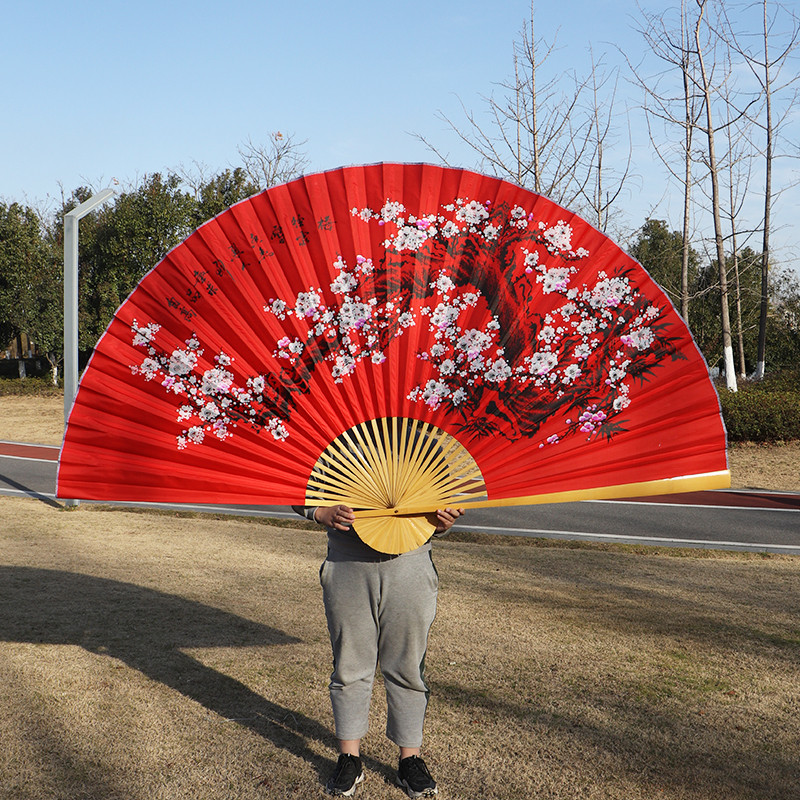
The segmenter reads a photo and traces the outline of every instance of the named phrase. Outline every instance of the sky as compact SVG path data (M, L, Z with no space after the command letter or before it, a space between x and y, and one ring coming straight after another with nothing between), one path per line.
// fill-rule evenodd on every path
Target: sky
M445 0L390 3L251 0L159 0L1 1L0 64L4 74L0 128L0 199L47 207L82 184L98 190L117 180L124 187L148 173L202 165L208 174L242 163L236 150L248 140L265 143L270 133L280 131L305 144L310 171L381 161L437 161L437 156L418 138L421 134L462 167L476 167L476 158L439 117L443 114L462 124L465 109L478 112L513 72L513 44L530 17L530 0ZM590 49L610 67L624 63L620 51L634 55L643 49L636 0L563 0L558 4L538 2L535 12L536 38L557 39L559 48L551 62L586 72ZM634 136L631 189L624 201L627 223L634 229L652 212L679 227L680 192L664 192L665 178L657 173L639 113ZM792 230L776 235L784 262L796 267L798 251ZM641 95L623 80L620 91L624 104L641 105Z

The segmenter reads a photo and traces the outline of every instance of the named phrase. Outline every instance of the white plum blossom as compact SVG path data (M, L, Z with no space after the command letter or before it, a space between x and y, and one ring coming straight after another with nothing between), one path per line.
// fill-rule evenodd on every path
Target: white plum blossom
M220 414L220 410L214 402L208 402L199 410L198 415L203 421L210 422L216 419Z
M343 270L330 285L331 291L336 294L343 294L354 290L358 284L358 280L356 276Z
M369 208L365 208L360 210L355 207L351 209L351 215L360 217L362 221L367 222L374 217L373 212Z
M172 352L169 362L169 374L183 376L191 372L197 361L197 356L195 352L177 349Z
M551 325L547 324L548 325L543 326L538 334L537 338L542 341L547 342L552 342L556 337L557 333L555 328Z
M272 299L269 304L264 306L264 310L272 313L280 319L285 319L286 313L287 305L282 299Z
M483 204L473 200L460 208L456 213L456 219L466 222L471 225L476 226L488 218L489 213Z
M560 315L564 321L569 321L573 315L578 311L578 307L572 302L568 302L555 311ZM571 324L574 326L578 324L574 320Z
M359 301L348 296L343 300L339 316L339 330L343 333L353 329L361 328L370 319L372 314L370 305Z
M543 230L542 236L546 240L548 248L552 251L568 252L571 246L572 228L562 220L559 220L557 224Z
M395 220L401 214L405 212L405 206L399 202L392 202L392 201L387 200L380 212L379 211L381 219L385 222L390 222Z
M188 440L193 443L198 444L202 443L204 436L204 429L198 426L194 426L188 429L187 436Z
M431 325L441 329L447 328L455 322L459 315L460 310L457 306L444 303L440 303L434 310L431 316Z
M350 354L341 353L336 359L332 372L335 382L340 383L342 382L342 377L351 373L356 367L356 361Z
M139 367L131 367L134 374L141 373L144 377L146 381L154 380L158 375L160 369L160 365L154 358L146 357Z
M313 316L319 307L321 302L321 297L318 292L310 288L308 292L303 292L298 294L295 305L295 312L298 317L302 317Z
M499 358L491 363L491 365L484 375L485 379L491 382L501 382L507 380L512 374L512 369L504 359Z
M356 258L356 262L355 273L362 275L369 275L373 273L374 269L374 265L372 259L359 255Z
M543 293L548 294L557 291L563 291L567 288L569 281L570 269L567 267L560 267L548 269L543 274L537 277L537 280L543 284Z
M538 264L540 256L538 250L530 251L523 247L522 250L525 254L523 261L523 264L527 267L534 267Z
M451 394L451 390L445 383L433 380L429 380L422 391L418 388L412 391L408 396L409 399L420 399L426 404L432 408L438 408L443 399L447 398Z
M450 277L446 275L440 275L437 281L430 284L432 288L435 287L439 293L444 294L453 291L456 287L454 283Z
M527 212L521 206L515 206L510 213L511 220L510 224L514 227L520 230L524 230L528 226L529 220Z
M211 432L220 440L224 440L233 435L228 429L226 423L221 419L216 419L211 426Z
M161 326L155 323L150 323L147 325L139 327L135 318L132 325L132 329L135 333L133 340L133 346L149 346L151 342L155 337Z
M486 333L477 329L469 329L456 342L457 349L467 353L468 357L472 357L476 356L491 345L491 337Z
M611 278L603 277L589 294L588 301L592 307L596 309L615 308L627 300L630 293L630 287L627 279L615 277Z
M447 221L441 229L442 235L448 238L452 238L457 235L460 231L459 227L455 222L451 221Z
M538 265L539 259L539 255L538 251L530 251L525 248L521 248L524 254L523 265L524 265L526 274L531 274Z
M289 434L285 426L279 418L272 418L266 426L276 440L284 440L288 438Z
M655 340L655 336L651 329L646 327L635 329L627 335L621 337L621 340L626 344L635 348L640 351L648 349L652 345Z
M424 245L428 238L427 232L411 226L404 226L398 232L394 240L387 240L386 246L394 246L398 251L407 250L415 251Z
M591 346L586 343L582 343L576 347L573 352L574 356L579 360L587 358L591 354L592 350Z
M531 374L540 375L545 375L557 366L558 362L558 358L554 353L545 351L537 351L529 358L525 359Z
M613 402L613 409L616 411L620 411L624 409L630 405L630 400L627 396L623 394L616 397Z
M206 394L226 393L230 388L234 378L233 374L222 368L212 368L204 372L202 378L201 391Z

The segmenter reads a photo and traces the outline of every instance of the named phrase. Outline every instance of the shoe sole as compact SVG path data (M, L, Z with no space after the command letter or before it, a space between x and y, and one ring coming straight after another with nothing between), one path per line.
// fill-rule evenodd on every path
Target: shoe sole
M412 800L416 798L427 797L432 797L438 795L438 787L431 788L418 792L411 788L406 781L398 778L396 781L396 785L403 789Z
M365 778L363 771L356 779L352 787L348 791L336 790L332 790L327 787L325 789L326 794L332 796L345 797L349 797L353 796L359 784L363 782Z

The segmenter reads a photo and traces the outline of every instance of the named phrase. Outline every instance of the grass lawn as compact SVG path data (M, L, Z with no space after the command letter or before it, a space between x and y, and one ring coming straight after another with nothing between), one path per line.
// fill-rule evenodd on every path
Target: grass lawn
M317 797L335 759L326 684L331 662L317 573L325 551L324 533L299 519L292 527L271 521L114 510L85 505L70 512L33 499L0 498L0 800L234 800ZM423 751L446 799L579 800L785 800L797 796L800 767L800 558L690 550L587 545L476 535L454 537L435 543L442 590L427 663L432 698ZM800 492L800 442L767 447L739 446L728 451L734 486ZM0 397L0 438L59 445L63 426L61 397ZM392 784L396 755L383 736L385 705L378 680L369 735L362 746L368 779L357 795L367 798L404 798Z
M321 783L335 762L326 686L330 657L317 574L325 549L322 531L251 520L141 513L84 506L69 512L29 499L1 498L0 511L0 798L7 800L182 800L321 797ZM693 800L787 799L796 795L800 763L800 558L595 546L569 547L492 536L473 542L442 540L434 548L441 579L440 607L429 650L428 677L432 692L424 752L446 798ZM377 685L370 732L363 745L367 779L358 795L371 798L404 797L391 783L396 754L383 735L385 705Z

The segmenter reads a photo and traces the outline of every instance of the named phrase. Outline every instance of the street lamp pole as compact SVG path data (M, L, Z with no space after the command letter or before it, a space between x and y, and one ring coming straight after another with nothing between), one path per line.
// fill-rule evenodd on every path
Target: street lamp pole
M78 254L79 220L111 197L115 192L109 188L99 192L64 215L64 421L66 426L77 392L78 380ZM71 505L78 501L67 501Z

